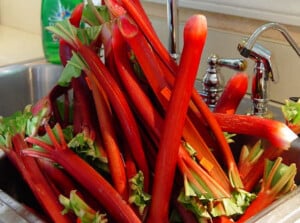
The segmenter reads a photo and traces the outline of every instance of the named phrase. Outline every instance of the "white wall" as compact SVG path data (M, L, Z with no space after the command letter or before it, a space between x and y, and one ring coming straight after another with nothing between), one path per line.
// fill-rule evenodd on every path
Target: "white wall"
M11 27L30 32L31 33L40 34L40 14L41 0L0 0L0 24L2 25Z
M224 58L242 58L237 51L237 46L244 38L249 36L258 27L267 22L265 21L226 15L197 10L193 10L184 8L180 8L178 17L180 22L179 36L180 40L180 49L182 46L182 40L181 36L185 21L191 15L195 13L200 13L206 15L209 28L207 42L203 54L199 71L198 78L202 76L207 68L206 63L207 57L213 53L215 53ZM275 31L267 31L258 42L271 51L272 55L276 81L276 83L270 83L270 98L275 101L284 102L284 100L291 96L300 96L300 59L294 51L279 32ZM152 22L163 41L166 45L168 36L166 30L167 25L166 18L166 9L160 5L144 2L148 14L151 18ZM286 26L297 43L300 45L300 27L292 26ZM236 72L223 67L221 71L227 79ZM247 72L252 78L253 62L248 59L248 67Z
M209 29L207 43L203 55L199 72L199 77L206 71L206 59L210 54L215 53L222 57L226 57L230 58L235 57L241 58L236 49L237 45L243 38L248 36L259 26L267 22L257 19L250 19L197 10L193 10L185 8L180 8L179 12L180 28L180 35L187 17L195 13L201 13L207 16ZM273 62L279 76L278 83L270 83L270 91L271 99L282 102L290 96L300 96L300 59L282 37L280 33L276 32L268 31L264 35L259 41L272 52ZM16 0L0 0L0 25L12 27L40 35L40 8L41 0L28 0L24 1ZM164 5L151 3L143 1L142 2L149 16L163 43L167 44L166 19L166 10ZM295 40L300 45L300 26L287 26ZM225 68L221 69L227 80L234 72ZM249 67L247 71L250 76L253 67L251 61L249 61ZM182 42L180 39L180 49L182 46Z

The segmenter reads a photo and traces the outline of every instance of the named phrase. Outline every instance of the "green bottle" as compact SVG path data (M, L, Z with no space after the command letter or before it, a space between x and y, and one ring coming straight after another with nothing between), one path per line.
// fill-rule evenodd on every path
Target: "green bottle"
M59 55L59 41L52 33L45 29L48 26L53 26L56 22L64 20L70 17L73 10L78 4L83 2L83 0L42 0L41 9L41 20L42 36L42 40L44 55L47 61L51 63L59 64L61 63Z

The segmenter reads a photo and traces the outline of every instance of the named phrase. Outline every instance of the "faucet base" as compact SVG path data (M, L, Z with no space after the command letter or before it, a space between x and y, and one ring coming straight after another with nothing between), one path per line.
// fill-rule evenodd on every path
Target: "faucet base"
M253 100L252 98L253 104L252 109L250 114L253 115L262 117L267 118L273 118L273 116L272 112L268 109L267 104L268 104L268 100L266 99L260 99L254 98Z

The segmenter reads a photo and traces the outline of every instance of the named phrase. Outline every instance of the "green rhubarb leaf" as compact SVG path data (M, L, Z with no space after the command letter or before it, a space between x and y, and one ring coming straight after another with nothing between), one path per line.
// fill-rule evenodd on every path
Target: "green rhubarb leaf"
M58 37L63 39L67 42L72 46L74 46L75 41L80 40L82 44L89 45L91 44L91 42L98 38L99 35L101 31L102 26L97 26L81 28L78 28L72 25L69 20L65 20L57 22L54 26L45 27L47 28L47 29Z
M285 104L281 107L285 120L293 124L300 124L300 104L299 102L295 102L290 100L286 100Z
M107 223L108 221L106 215L107 214L101 214L93 209L81 198L77 195L75 190L74 190L70 192L70 198L68 198L62 195L59 196L59 200L62 205L66 208L62 211L62 214L66 214L70 212L74 213L80 220L81 223Z
M72 78L76 78L80 76L83 69L85 69L86 65L79 55L74 52L73 51L73 55L71 59L70 59L65 67L62 72L60 77L58 81L58 84L61 86L69 86L70 82L71 82Z
M208 208L209 200L202 200L197 198L199 197L195 196L186 196L185 191L181 191L177 199L185 208L193 213L199 222L201 222L205 219L207 220L211 220L212 218L208 210Z
M261 140L259 140L252 146L250 146L244 145L241 150L239 162L239 166L241 166L246 163L253 164L255 164L261 156L262 155L264 151L264 147Z
M23 134L25 134L26 130L27 120L32 118L32 113L28 112L23 112L20 111L16 112L10 116L2 118L0 125L0 134L2 135L7 134L14 135L18 133Z
M231 217L243 214L244 212L250 204L256 197L257 196L253 193L250 193L244 190L238 189L237 189L233 191L230 198L226 198L222 199L222 203L225 210L226 216L231 216ZM219 216L221 215L217 215L215 216Z
M46 108L44 108L40 110L40 111L37 115L33 116L32 117L27 119L26 128L26 135L28 136L32 136L36 135L38 131L40 126L44 124L42 123L48 118L49 110ZM28 113L29 115L29 112Z
M65 141L67 142L73 138L73 132L72 134L73 129L72 126L68 126L63 129L62 129L64 136ZM33 137L36 138L50 145L52 144L51 138L50 140L48 133L43 135L37 135ZM52 131L55 137L59 142L60 140L60 139L57 128L56 129L57 125L55 125L53 129L52 127ZM33 145L33 148L38 150L42 149L42 148L36 145Z
M55 24L54 26L49 26L45 28L48 30L59 37L60 38L64 39L64 40L72 45L73 41L76 39L77 35L77 31L78 29L70 23L70 22L67 18L67 20L60 21Z
M94 27L78 28L77 31L77 36L80 41L85 45L90 45L93 41L97 39L100 34L102 27L103 26L92 26Z
M88 25L92 26L96 26L101 25L100 21L99 21L98 17L100 17L102 21L106 21L107 22L111 20L110 14L108 8L105 6L96 6L91 2L93 1L88 0L88 4L86 4L85 9L84 7L82 18Z
M82 133L78 133L76 136L69 141L68 146L71 149L76 153L82 158L85 160L98 171L108 173L109 171L107 158L102 155L99 151L99 148L92 139L87 136L86 134Z
M185 193L189 190L183 189L178 198L178 201L186 208L192 212L199 221L203 221L203 219L211 219L215 217L223 216L234 217L243 214L246 209L250 204L256 197L256 195L240 189L235 189L232 193L230 197L226 197L218 199L212 198L205 198L204 196L200 196L194 195L197 193Z
M99 148L94 141L83 132L78 134L74 136L73 134L73 130L72 126L67 126L67 127L63 129L64 139L68 144L68 147L88 163L97 171L103 173L101 174L105 174L109 173L108 161L106 156L105 156L101 153ZM46 134L42 136L36 136L34 137L46 143L51 145L51 139L50 139L48 134ZM57 128L56 129L57 125L56 124L52 131L57 140L60 141L60 139ZM35 145L34 144L33 148L38 150L41 149L39 146Z
M185 195L189 197L192 196L197 196L197 194L200 194L196 192L193 187L188 181L186 176L184 176L184 189Z
M266 161L262 185L262 190L267 190L271 191L268 193L273 194L274 197L278 197L283 195L289 192L295 188L295 183L294 179L297 172L297 169L295 164L293 163L289 165L282 163L282 158L278 157L275 161L267 160Z
M227 143L234 143L234 139L233 139L236 135L237 134L233 134L226 132L224 132L225 140L226 138Z
M235 170L231 167L228 171L228 177L231 184L233 188L243 188L243 184L241 179L239 175L240 174L236 172L238 171L233 171Z
M144 83L145 81L146 83L146 78L140 65L138 62L136 57L133 51L130 51L129 56L130 60L132 64L133 69L135 74L138 79L139 80Z
M213 198L213 196L210 187L209 189L209 185L205 185L207 184L202 180L201 180L199 176L191 171L191 172L199 184L201 188L202 189L200 189L192 183L189 182L186 176L184 176L184 184L185 194L188 196L196 196L200 199L209 199ZM201 192L201 190L206 192L205 193Z
M89 44L98 38L102 29L102 26L93 26L91 27L87 27L84 29L88 38L89 42Z
M0 146L3 147L8 148L11 144L10 139L11 141L11 137L17 134L20 134L24 136L31 136L35 135L39 128L42 124L44 120L47 115L46 114L48 113L46 109L42 109L37 115L33 116L34 115L30 112L31 106L29 105L25 107L23 112L19 111L16 112L9 116L5 117L1 117L0 122Z
M149 204L151 197L150 195L144 192L144 177L142 172L140 170L134 177L129 180L130 186L130 190L131 190L129 199L129 203L133 204L137 206L141 215L143 214L146 207Z
M75 101L71 100L68 102L68 106L66 106L66 104L64 100L57 99L59 100L55 100L57 101L55 102L58 109L59 113L61 116L62 117L64 117L66 112L68 112L68 120L64 120L64 122L68 123L72 123L73 121L74 113L73 115L74 111L74 108L73 110L74 105L73 102Z
M185 141L182 143L184 147L187 151L191 157L195 157L196 155L196 150L187 142Z

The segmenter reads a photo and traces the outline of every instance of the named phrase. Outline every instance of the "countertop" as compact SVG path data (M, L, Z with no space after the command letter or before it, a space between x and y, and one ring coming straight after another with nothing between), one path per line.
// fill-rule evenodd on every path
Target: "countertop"
M35 59L44 57L43 52L41 38L39 34L32 33L6 26L0 25L0 66L27 61Z

